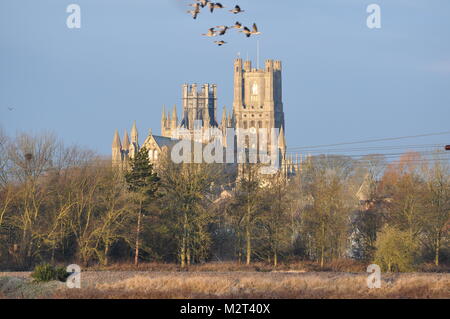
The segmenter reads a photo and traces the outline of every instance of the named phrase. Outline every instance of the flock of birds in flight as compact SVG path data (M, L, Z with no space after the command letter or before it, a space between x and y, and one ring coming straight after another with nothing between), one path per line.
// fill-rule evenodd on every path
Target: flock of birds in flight
M246 34L244 35L248 38L253 35L257 35L261 34L255 22L253 25L251 30L249 27L243 26L241 22L237 22L232 26L217 26L209 29L207 33L201 35L209 37L224 36L228 30L233 29L237 29L241 33ZM208 7L211 13L214 13L214 10L219 9L224 9L225 7L220 3L215 3L208 0L194 0L197 2L188 5L194 8L186 12L192 15L193 19L197 19L198 15L201 13L201 9ZM239 5L236 5L230 12L236 15L245 11L241 9ZM219 46L221 46L228 43L222 40L217 41L213 42Z

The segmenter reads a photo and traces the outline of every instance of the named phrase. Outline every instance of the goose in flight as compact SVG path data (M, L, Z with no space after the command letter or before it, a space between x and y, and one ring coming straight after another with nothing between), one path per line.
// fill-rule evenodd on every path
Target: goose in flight
M225 35L227 31L230 28L227 26L218 26L220 27L216 27L220 29L218 32L219 36L221 36Z
M216 33L214 28L211 28L207 31L209 32L205 34L201 34L204 36L210 37L214 37L218 34Z
M248 27L244 27L243 31L239 31L239 32L243 33L248 37L250 37L252 35L258 35L262 33L260 32L259 31L257 26L254 22L253 27L253 28L251 31Z
M220 3L216 3L210 2L208 3L210 10L210 12L213 13L214 11L214 9L222 9L225 7Z
M196 0L201 6L203 8L207 6L209 2L209 0Z
M221 46L227 43L228 42L226 42L222 40L221 41L217 41L213 42L215 43L219 46Z
M201 4L197 2L197 3L190 4L188 5L193 7L195 7L193 8L197 11L200 11Z
M192 15L193 19L197 19L197 17L199 13L199 11L194 10L190 10L186 12L189 13Z
M194 7L194 9L186 12L190 13L192 15L193 19L196 19L198 15L200 12L200 4L198 3L194 3L196 4L190 4L190 6Z
M234 25L229 28L241 29L242 27L242 23L241 23L237 21L235 24L236 25Z
M262 33L258 31L258 28L255 22L253 25L253 30L251 32L252 35L258 35Z
M245 12L245 11L241 9L239 5L236 5L234 9L233 9L229 11L235 14L242 13L240 12Z
M244 27L242 31L238 31L242 33L243 33L248 37L249 37L252 35L252 31L247 27Z

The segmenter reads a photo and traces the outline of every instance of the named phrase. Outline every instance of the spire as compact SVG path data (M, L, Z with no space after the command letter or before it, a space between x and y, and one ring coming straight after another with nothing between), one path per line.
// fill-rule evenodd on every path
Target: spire
M161 123L165 123L166 119L166 114L165 105L163 105L162 112L162 114Z
M115 134L113 139L112 148L114 149L118 149L120 150L122 148L119 134L117 129L116 128Z
M229 116L229 127L235 127L236 123L235 118L235 113L234 108L231 113L231 116Z
M131 143L138 145L138 133L136 125L136 121L134 121L133 124L131 131Z
M121 167L122 155L122 148L120 139L119 134L117 129L116 129L113 140L112 147L112 163L113 167L117 167L117 168Z
M176 105L174 105L172 115L172 128L176 128L178 125L177 109Z
M123 141L123 149L124 151L128 151L130 146L129 136L128 135L127 131L126 129L124 134Z
M223 128L226 128L228 125L227 113L226 106L224 106L223 111L222 117L222 121L221 123Z
M211 120L208 107L205 107L203 110L203 114L202 119L204 122L204 124L205 128L209 128L211 125Z
M278 141L278 145L279 149L283 149L283 151L286 147L286 143L283 127L281 127L279 134Z

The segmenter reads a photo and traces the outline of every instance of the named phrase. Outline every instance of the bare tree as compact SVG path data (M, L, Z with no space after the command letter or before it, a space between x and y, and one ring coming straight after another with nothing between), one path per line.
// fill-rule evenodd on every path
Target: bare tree
M166 153L163 157L159 172L161 178L163 210L167 212L166 219L169 227L177 239L177 243L179 251L178 255L182 267L189 266L195 259L197 261L206 259L211 241L210 235L207 230L207 226L211 223L213 217L211 212L214 210L208 208L212 205L213 194L222 173L221 169L213 164L174 164L170 159Z
M265 232L269 244L270 254L270 259L272 260L275 267L278 265L278 259L281 251L286 248L290 240L288 227L286 227L289 223L290 210L291 208L289 200L289 183L282 172L279 172L269 178L268 185L263 189L264 195L264 212L261 223Z
M48 185L40 181L52 166L55 152L58 143L53 135L49 134L43 134L35 136L25 134L21 134L16 137L14 143L10 143L8 150L8 157L11 162L10 171L12 180L18 183L21 183L21 187L17 190L16 196L15 211L8 218L11 225L20 229L22 233L20 246L21 250L22 260L23 264L29 264L35 255L39 253L41 235L40 230L41 222L45 220L44 208L48 190Z
M319 158L312 160L307 164L303 179L304 183L303 190L310 195L310 203L302 211L302 226L303 240L309 251L310 257L319 261L322 268L326 259L328 259L344 257L349 246L350 214L356 207L355 187L351 184L352 171L352 164L347 158L335 157L330 158Z
M424 225L425 245L431 248L434 254L434 262L437 267L439 264L440 253L442 248L448 246L448 231L450 224L450 179L449 168L447 164L437 161L432 165L427 165L424 167L427 187L425 196L426 204L425 203L426 208L424 216Z
M238 180L234 196L234 199L231 204L230 209L233 215L233 219L235 223L235 228L238 234L238 252L239 262L241 258L243 242L245 241L245 247L246 263L247 265L251 263L252 253L252 242L254 229L257 219L261 217L262 209L261 200L262 193L261 176L259 173L259 166L255 164L243 164L240 178Z

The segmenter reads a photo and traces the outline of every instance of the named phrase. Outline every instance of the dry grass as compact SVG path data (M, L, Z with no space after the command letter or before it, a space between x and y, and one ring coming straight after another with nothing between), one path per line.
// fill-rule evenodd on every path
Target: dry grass
M174 264L150 263L142 264L137 268L129 264L117 264L107 267L92 267L82 272L82 289L67 289L64 285L53 288L52 284L44 287L29 284L29 273L0 273L0 297L17 298L25 297L38 298L73 298L90 299L94 298L155 299L187 299L220 298L240 299L251 298L262 299L283 298L405 298L443 298L450 299L450 273L440 273L382 274L383 283L381 289L367 289L366 279L368 275L365 271L367 265L346 259L334 261L321 268L314 262L293 262L279 265L275 270L270 264L257 263L247 266L231 262L196 265L183 270ZM442 267L438 268L428 267L436 271L443 271ZM4 276L21 280L6 280Z
M66 288L64 284L60 282L54 281L46 283L37 283L33 282L30 278L1 276L0 279L0 299L10 298L15 299L23 299L46 298L51 297L55 292L55 291Z
M79 290L67 290L61 291L54 297L59 298L130 298L149 299L160 298L183 299L223 298L257 298L271 299L278 298L437 298L450 298L450 274L398 274L384 275L382 289L368 289L366 282L367 274L328 273L237 273L156 273L138 276L108 283L99 283L94 286Z
M238 271L243 272L260 272L283 271L294 271L317 272L321 271L328 272L364 272L367 266L367 264L348 259L338 259L326 264L322 269L318 263L306 261L297 261L279 264L276 268L271 264L259 262L253 263L249 265L232 262L214 262L192 265L185 269L181 269L179 265L175 264L155 263L140 263L137 267L130 263L117 263L106 266L97 265L89 267L88 270L97 271L136 271L159 272L175 272L179 271L194 272L234 272Z

